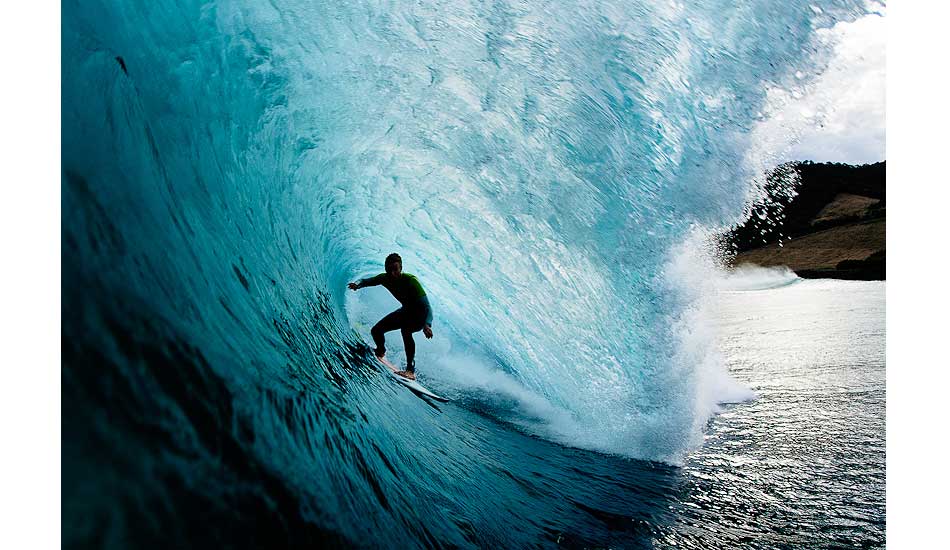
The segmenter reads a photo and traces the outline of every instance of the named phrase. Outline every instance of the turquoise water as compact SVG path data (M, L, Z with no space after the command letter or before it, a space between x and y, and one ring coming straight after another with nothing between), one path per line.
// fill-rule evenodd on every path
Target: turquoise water
M695 461L715 446L716 426L767 401L767 389L720 347L717 281L707 236L741 218L767 152L748 142L773 88L804 87L824 63L816 32L863 14L857 3L556 3L186 3L64 3L62 32L63 530L67 547L356 545L361 546L663 546L682 536L700 546L729 546L715 537L730 497L711 484L709 501L692 500ZM417 344L420 381L454 401L446 405L424 402L390 380L366 349L368 327L395 305L383 292L346 292L346 282L380 271L383 257L395 250L426 288L435 311L435 339ZM690 531L688 501L699 506L701 531ZM754 533L764 537L782 525L781 513ZM859 540L878 542L878 531L861 527ZM827 366L862 348L828 354ZM724 327L727 338L759 329Z

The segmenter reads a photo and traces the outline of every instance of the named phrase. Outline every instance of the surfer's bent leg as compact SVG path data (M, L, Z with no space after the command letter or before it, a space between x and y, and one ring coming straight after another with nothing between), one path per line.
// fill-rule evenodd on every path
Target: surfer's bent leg
M386 354L384 333L401 328L403 324L403 315L402 308L401 308L387 315L378 322L371 330L371 332L376 348L374 352L377 357L382 357Z
M421 330L425 320L425 310L410 310L404 314L404 323L401 328L406 354L407 363L406 372L414 373L414 361L415 347L413 333Z

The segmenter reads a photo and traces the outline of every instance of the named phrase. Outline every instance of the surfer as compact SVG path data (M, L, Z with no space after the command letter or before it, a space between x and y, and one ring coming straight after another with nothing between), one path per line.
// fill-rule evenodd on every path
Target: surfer
M386 315L370 330L376 346L374 353L379 358L383 358L386 352L384 334L397 329L401 330L405 348L407 362L405 370L395 373L411 380L415 380L414 365L415 347L413 333L422 330L427 339L431 339L433 335L431 327L432 319L432 311L424 290L415 276L402 272L402 259L397 253L388 255L385 261L385 272L369 278L349 283L347 287L354 291L364 287L382 285L401 303L402 307Z

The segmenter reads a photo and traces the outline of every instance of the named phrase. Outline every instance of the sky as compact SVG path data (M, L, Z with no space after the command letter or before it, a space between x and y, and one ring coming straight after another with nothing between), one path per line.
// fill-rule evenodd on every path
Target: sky
M824 72L814 80L802 79L803 85L794 89L770 89L766 118L754 132L754 138L771 150L779 152L780 160L810 160L818 162L842 162L850 164L864 164L885 160L885 122L886 24L885 9L878 5L875 12L854 21L838 23L831 29L820 31L819 41L831 48L833 53Z

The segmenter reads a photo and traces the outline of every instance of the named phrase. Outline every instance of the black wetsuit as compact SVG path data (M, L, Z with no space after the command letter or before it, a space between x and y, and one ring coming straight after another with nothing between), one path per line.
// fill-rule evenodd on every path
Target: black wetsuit
M357 288L380 285L385 287L402 304L401 308L385 316L372 328L371 333L376 345L375 355L382 357L385 353L385 333L397 329L401 330L405 347L407 362L406 370L414 373L414 355L415 349L413 333L421 330L426 325L431 326L432 320L432 311L424 290L414 275L403 273L396 277L383 273L376 276L359 281Z

